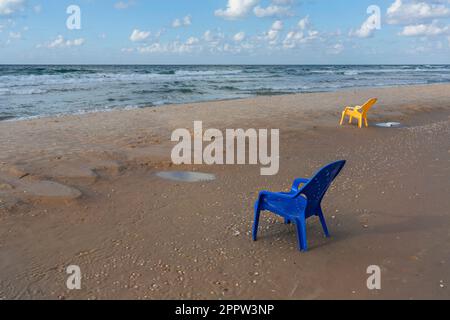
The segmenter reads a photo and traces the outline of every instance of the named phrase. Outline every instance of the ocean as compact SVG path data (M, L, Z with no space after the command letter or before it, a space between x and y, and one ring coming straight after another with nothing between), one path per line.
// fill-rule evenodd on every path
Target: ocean
M265 95L333 91L344 88L400 86L450 82L450 65L348 65L344 66L332 65L266 65L194 66L144 65L140 66L102 65L0 65L0 121L25 119L39 117L105 111L117 109L147 108L173 104L230 99L244 98Z

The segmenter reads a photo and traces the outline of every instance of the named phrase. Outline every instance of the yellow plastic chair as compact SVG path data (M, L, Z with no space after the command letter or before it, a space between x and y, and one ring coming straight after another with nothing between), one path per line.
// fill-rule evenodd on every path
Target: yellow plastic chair
M367 128L369 126L367 116L368 111L377 103L378 99L375 98L368 101L362 106L350 107L346 107L342 114L340 125L343 125L346 116L349 116L349 124L351 124L354 118L358 119L358 124L359 128L362 128L363 124L363 120Z

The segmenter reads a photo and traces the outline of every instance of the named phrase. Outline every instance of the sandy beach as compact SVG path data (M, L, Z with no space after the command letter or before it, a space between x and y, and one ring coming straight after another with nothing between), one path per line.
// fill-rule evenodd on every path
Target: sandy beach
M325 93L313 93L258 97L249 99L209 102L0 123L0 299L450 299L450 84L437 85L356 89ZM201 120L206 128L249 128L280 129L280 172L274 176L260 176L260 166L173 166L170 157L173 145L170 141L173 130L180 128L192 129L195 120ZM348 160L347 165L324 199L324 209L332 237L325 240L318 220L308 220L309 253L298 253L295 228L270 213L263 213L259 241L251 242L253 205L260 190L280 191L289 189L295 177L311 177L316 170L330 162L342 159ZM358 129L356 125L339 126L340 115L345 106L360 104L375 96L380 101L369 114L370 128ZM216 175L216 181L195 183L176 182L158 178L155 173L173 170L197 171ZM80 265L83 277L81 290L69 291L66 287L68 265ZM382 290L369 291L366 285L369 265L379 265L382 271ZM402 123L401 128L379 128L374 124L388 121Z

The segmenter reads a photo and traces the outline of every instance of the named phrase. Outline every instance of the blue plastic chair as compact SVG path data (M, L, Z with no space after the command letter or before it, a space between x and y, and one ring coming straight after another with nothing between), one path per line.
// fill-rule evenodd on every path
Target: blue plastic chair
M343 160L328 165L317 172L311 180L301 178L294 181L291 192L287 193L274 193L266 191L261 192L255 206L255 219L253 229L253 241L257 240L258 229L261 211L270 211L284 218L286 224L293 223L297 226L297 234L300 251L308 251L306 232L306 220L313 216L319 217L326 237L329 237L329 233L321 206L321 203L328 189L334 180L339 174L347 162ZM303 184L302 188L299 187Z

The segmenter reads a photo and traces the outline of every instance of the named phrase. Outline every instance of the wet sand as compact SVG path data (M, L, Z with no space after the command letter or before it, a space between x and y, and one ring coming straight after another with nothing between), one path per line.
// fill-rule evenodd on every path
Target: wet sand
M0 123L0 299L349 299L450 299L450 183L450 84L394 88L345 90L337 92L279 96L172 106L157 108ZM281 130L280 173L275 176L260 176L260 166L173 166L170 160L172 130L179 128L192 129L194 120L203 120L205 128L277 128ZM332 238L324 239L318 220L308 220L309 253L298 253L295 229L268 212L263 214L259 241L252 242L250 233L253 216L253 204L260 190L282 191L288 189L295 177L308 177L325 164L344 158L349 162L324 199L324 209ZM380 101L370 114L371 127L361 130L356 125L339 127L340 114L344 106L362 103L370 97L378 97ZM203 172L215 175L217 180L193 183L164 180L155 174L166 170ZM70 265L80 265L82 273L82 291L69 291L66 287L66 268ZM382 291L368 291L366 268L376 264L382 269ZM401 122L402 128L379 128L374 125L379 122Z

